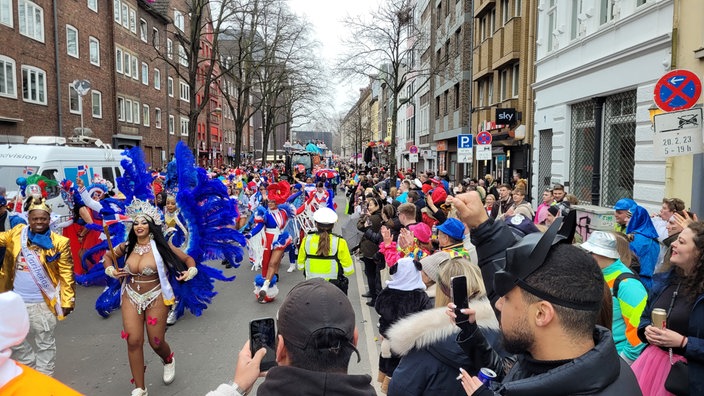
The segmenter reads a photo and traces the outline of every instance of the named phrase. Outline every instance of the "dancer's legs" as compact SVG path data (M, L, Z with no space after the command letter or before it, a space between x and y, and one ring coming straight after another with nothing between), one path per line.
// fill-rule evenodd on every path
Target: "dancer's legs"
M139 314L136 308L125 293L122 297L122 304L121 308L124 331L127 335L128 358L133 379L136 388L140 388L145 389L144 371L145 371L143 348L144 340L144 323L145 313Z

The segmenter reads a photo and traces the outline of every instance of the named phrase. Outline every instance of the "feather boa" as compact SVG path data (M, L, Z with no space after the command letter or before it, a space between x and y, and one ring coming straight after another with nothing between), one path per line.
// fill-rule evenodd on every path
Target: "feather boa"
M117 178L117 182L120 192L125 195L125 202L130 202L135 198L143 200L154 200L154 195L151 187L152 179L151 173L148 170L148 166L145 161L143 151L138 146L124 151L123 153L124 157L121 162L124 172L122 177Z

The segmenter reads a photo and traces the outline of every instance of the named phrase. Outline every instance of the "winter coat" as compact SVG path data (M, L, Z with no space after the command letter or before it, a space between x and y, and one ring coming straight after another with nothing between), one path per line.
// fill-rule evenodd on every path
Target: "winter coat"
M704 294L700 294L696 299L691 311L689 318L688 330L686 335L688 339L684 351L673 348L675 353L682 354L688 361L689 372L690 392L691 395L704 395ZM642 314L639 325L638 333L639 337L643 342L647 342L644 333L647 326L652 324L651 317L653 305L664 291L675 275L674 271L668 271L670 272L658 273L653 276L653 285L648 297L648 302Z
M554 368L542 374L532 375L528 369L532 365L540 365L527 355L521 355L498 387L496 393L486 389L474 394L478 396L493 395L532 395L551 396L574 395L600 395L627 396L642 395L634 374L626 362L617 354L610 331L602 327L596 326L594 333L595 346L585 354L569 362Z
M383 221L379 210L367 216L362 216L358 222L357 225L358 230L362 231L364 234L360 243L360 251L365 258L372 258L378 250L378 246L382 239L381 232L380 232ZM367 227L366 224L367 218L371 224Z
M388 396L409 395L466 395L460 382L455 379L461 367L475 376L481 367L487 367L486 360L490 361L495 354L487 342L477 346L472 357L462 350L455 340L460 329L448 320L443 307L416 313L396 322L387 332L390 341L391 351L402 356L401 362L396 369L389 385ZM498 323L486 298L470 301L470 306L477 310L477 322L484 333L489 337L498 335ZM495 358L496 363L501 360Z
M398 290L385 287L377 297L375 305L375 309L379 315L379 333L386 337L388 329L397 321L402 318L414 313L432 308L431 302L425 290L418 289L410 291Z
M311 371L291 366L278 366L268 370L265 380L259 387L257 393L261 395L275 396L279 395L286 396L292 395L303 396L325 396L329 395L342 396L358 396L377 395L371 384L371 377L367 375L353 375L344 373Z

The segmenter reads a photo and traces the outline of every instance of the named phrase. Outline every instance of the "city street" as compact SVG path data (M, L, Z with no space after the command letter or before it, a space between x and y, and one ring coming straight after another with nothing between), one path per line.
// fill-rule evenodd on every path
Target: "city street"
M233 378L238 353L248 338L248 324L251 319L276 316L276 312L288 291L303 278L302 272L287 273L288 261L285 256L281 266L280 296L271 304L258 304L252 292L254 274L245 258L240 268L224 270L227 275L237 275L236 279L229 283L218 282L215 287L219 293L210 307L198 318L188 313L175 325L168 329L166 339L175 353L176 365L176 380L167 387L162 381L163 366L156 354L145 343L146 382L150 395L202 395ZM122 322L119 310L105 320L97 314L93 306L102 289L98 287L85 288L78 285L76 311L56 327L57 357L56 378L84 394L112 396L127 395L133 388L128 362L126 344L120 337ZM349 371L356 374L365 373L372 375L374 387L378 387L376 380L378 353L376 312L365 304L366 299L360 299L365 283L361 262L356 260L355 273L350 280L349 296L355 310L359 336L358 348L361 355L361 362L357 364L356 355L352 357ZM347 216L341 214L337 227L346 222ZM338 199L339 208L345 208L344 199ZM221 268L219 263L212 264Z

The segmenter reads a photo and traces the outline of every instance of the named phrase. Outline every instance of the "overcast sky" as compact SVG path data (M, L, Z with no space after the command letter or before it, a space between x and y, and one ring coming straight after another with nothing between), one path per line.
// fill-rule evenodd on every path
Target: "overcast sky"
M289 0L290 7L296 13L304 16L313 24L317 39L322 45L322 57L331 68L339 53L341 46L340 41L347 34L343 30L341 22L347 15L355 15L366 14L378 8L379 0L353 0L349 1L331 0ZM361 82L353 85L343 84L336 84L335 105L337 111L347 111L350 103L358 98L358 89L365 84Z

